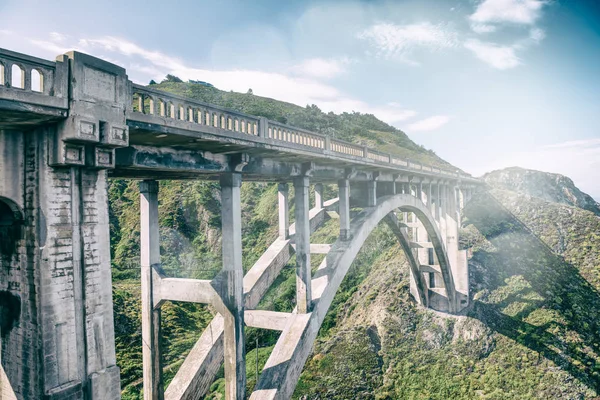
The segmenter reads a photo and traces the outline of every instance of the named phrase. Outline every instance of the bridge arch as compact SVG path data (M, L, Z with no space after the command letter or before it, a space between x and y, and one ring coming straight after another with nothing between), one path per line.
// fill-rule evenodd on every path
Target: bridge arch
M21 238L21 231L24 219L23 214L18 205L8 198L0 196L0 255L3 257L11 257L16 251L16 241Z
M400 194L377 198L377 206L366 208L351 221L349 239L345 240L338 239L332 246L327 256L312 278L313 305L312 313L307 314L293 314L290 321L282 333L271 355L266 364L256 389L251 396L251 400L266 399L291 398L297 382L314 343L321 325L345 276L367 238L380 222L397 210L415 213L424 226L432 241L440 266L448 297L450 312L455 311L456 292L448 258L442 235L431 213L422 201L410 194ZM415 261L410 248L408 238L405 234L399 236L400 242L404 249L412 269ZM401 226L395 221L398 231ZM289 345L296 346L292 351Z

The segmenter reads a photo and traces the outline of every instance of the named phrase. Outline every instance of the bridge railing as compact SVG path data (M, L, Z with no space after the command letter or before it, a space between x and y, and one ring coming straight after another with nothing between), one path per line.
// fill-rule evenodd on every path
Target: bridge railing
M317 149L326 149L326 136L298 128L283 124L267 120L266 137L276 140Z
M403 168L451 178L471 178L471 176L402 158L398 156L372 149L359 145L274 121L234 111L136 84L132 84L132 111L138 115L143 113L142 121L181 126L181 123L198 125L198 129L205 128L213 132L222 131L226 136L228 132L235 132L259 138L271 140L284 146L298 147L325 155L331 154L345 158L356 159L394 168Z
M365 148L348 142L337 139L332 139L328 142L330 142L330 149L332 152L348 156L359 157L365 157Z
M9 99L58 108L68 108L68 67L67 62L53 62L0 48L0 99Z
M374 161L378 163L389 164L390 164L391 156L390 154L381 152L371 149L366 148L365 153L366 151L367 157L367 158Z
M132 108L133 112L161 118L166 120L181 121L225 131L237 132L254 136L259 136L259 118L179 96L156 90L132 83Z

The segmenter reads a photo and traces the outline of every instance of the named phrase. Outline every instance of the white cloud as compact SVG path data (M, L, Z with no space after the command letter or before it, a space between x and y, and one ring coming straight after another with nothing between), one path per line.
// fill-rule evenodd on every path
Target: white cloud
M545 32L543 29L539 28L531 28L529 37L532 42L536 44L540 43L546 36Z
M333 86L318 80L339 71L327 60L308 63L309 68L303 70L305 76L289 75L282 73L245 69L223 70L211 70L189 66L184 61L161 52L146 49L128 40L109 36L92 39L84 38L72 44L64 44L30 39L29 42L54 55L63 53L69 50L76 50L88 53L125 67L129 76L133 81L144 84L153 79L160 81L169 73L185 80L201 80L209 82L220 89L245 92L251 87L256 95L274 98L299 105L316 104L326 112L332 111L337 113L354 111L373 114L390 124L405 120L414 116L416 112L396 104L374 106L346 95ZM321 76L315 72L315 68L321 68ZM339 59L340 66L349 61Z
M407 128L408 131L418 132L419 131L430 131L438 129L443 126L447 124L450 120L450 116L440 115L424 118L423 120L417 121L409 125Z
M67 40L68 36L60 33L58 32L52 32L49 34L51 39L52 40L56 42L63 42Z
M292 68L291 71L296 74L303 76L319 78L331 78L346 72L346 66L349 62L348 58L340 59L334 59L312 58L304 61L300 64Z
M457 46L458 42L456 33L446 28L442 24L434 25L428 22L408 25L397 25L389 23L378 23L363 31L357 35L358 38L369 41L377 50L377 54L386 57L395 57L404 58L413 50L418 47L424 47L429 49L436 50Z
M502 23L506 22L511 23L527 25L531 25L535 23L540 16L541 11L546 2L545 0L485 0L479 4L474 13L470 16L470 20L475 23L487 24L490 23Z
M589 153L600 152L600 138L593 138L589 139L586 139L569 141L543 146L542 149L546 150L559 149L575 149L582 153Z
M475 39L469 39L464 44L465 48L466 48L474 53L476 57L497 69L503 70L513 68L521 64L520 60L516 54L514 46L503 46L492 43L482 41Z
M491 33L496 31L496 27L493 25L477 23L472 23L471 25L471 29L475 32L480 34L485 33Z

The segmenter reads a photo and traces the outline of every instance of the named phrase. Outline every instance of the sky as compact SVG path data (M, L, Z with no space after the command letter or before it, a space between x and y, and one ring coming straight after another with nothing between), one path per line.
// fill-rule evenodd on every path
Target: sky
M167 74L210 82L220 89L245 92L251 87L254 94L302 105L315 104L324 111L370 113L407 133L413 141L435 151L438 155L475 176L500 168L516 166L569 175L578 187L600 201L600 0L453 0L331 1L232 0L210 1L184 0L175 2L130 0L117 2L61 0L52 1L0 0L0 47L48 59L75 49L126 67L130 80L146 85L151 79L159 81Z

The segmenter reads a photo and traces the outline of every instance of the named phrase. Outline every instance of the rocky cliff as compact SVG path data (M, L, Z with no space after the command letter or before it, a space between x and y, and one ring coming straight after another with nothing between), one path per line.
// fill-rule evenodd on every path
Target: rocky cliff
M559 174L548 173L534 170L525 169L517 167L513 167L491 172L484 175L483 178L489 185L495 188L510 190L521 194L535 197L552 202L575 206L595 213L596 215L600 216L600 204L587 194L578 189L570 178Z

